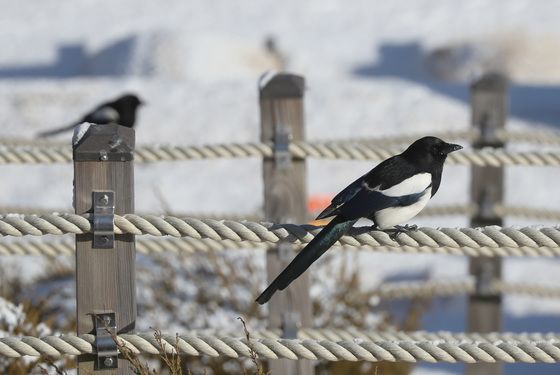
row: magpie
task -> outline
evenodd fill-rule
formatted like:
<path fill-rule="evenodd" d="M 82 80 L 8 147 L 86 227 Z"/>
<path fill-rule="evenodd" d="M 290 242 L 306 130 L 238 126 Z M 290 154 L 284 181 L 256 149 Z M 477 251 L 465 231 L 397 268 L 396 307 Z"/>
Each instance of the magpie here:
<path fill-rule="evenodd" d="M 373 229 L 386 230 L 394 227 L 397 234 L 402 231 L 416 227 L 400 226 L 418 214 L 439 189 L 444 162 L 449 153 L 462 149 L 460 145 L 447 143 L 437 137 L 427 136 L 413 142 L 405 151 L 382 162 L 370 171 L 353 182 L 334 197 L 330 205 L 318 215 L 317 220 L 335 216 L 276 278 L 270 285 L 255 301 L 262 305 L 267 302 L 277 290 L 283 290 L 324 253 L 362 217 L 374 221 Z"/>
<path fill-rule="evenodd" d="M 131 128 L 134 126 L 136 118 L 136 109 L 144 103 L 134 94 L 125 94 L 112 101 L 105 102 L 99 105 L 90 112 L 85 115 L 79 120 L 69 125 L 59 128 L 39 133 L 38 137 L 48 137 L 67 131 L 74 129 L 76 125 L 86 122 L 96 124 L 116 124 Z"/>

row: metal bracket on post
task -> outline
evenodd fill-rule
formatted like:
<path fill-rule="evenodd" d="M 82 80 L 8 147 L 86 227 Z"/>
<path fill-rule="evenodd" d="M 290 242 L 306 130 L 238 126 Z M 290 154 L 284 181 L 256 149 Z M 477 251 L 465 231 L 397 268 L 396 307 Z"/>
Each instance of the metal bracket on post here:
<path fill-rule="evenodd" d="M 281 327 L 282 331 L 282 338 L 293 339 L 297 339 L 299 327 L 301 326 L 301 318 L 299 313 L 294 311 L 289 311 L 291 312 L 286 312 L 282 314 L 282 323 Z"/>
<path fill-rule="evenodd" d="M 114 241 L 115 237 L 114 232 L 114 217 L 115 213 L 114 192 L 112 191 L 94 191 L 92 196 L 93 208 L 93 243 L 92 248 L 101 249 L 109 249 L 114 248 Z"/>
<path fill-rule="evenodd" d="M 496 148 L 500 148 L 504 147 L 503 141 L 499 139 L 498 132 L 500 129 L 492 125 L 498 120 L 495 118 L 497 114 L 493 112 L 487 112 L 482 114 L 482 118 L 478 126 L 480 130 L 480 134 L 479 138 L 475 141 L 474 146 L 477 148 L 489 147 Z"/>
<path fill-rule="evenodd" d="M 476 216 L 479 220 L 495 220 L 500 218 L 496 214 L 496 204 L 495 206 L 496 199 L 495 186 L 484 186 L 481 195 L 479 206 L 479 210 Z"/>
<path fill-rule="evenodd" d="M 289 146 L 292 138 L 290 127 L 283 124 L 275 124 L 274 135 L 274 142 L 273 151 L 277 169 L 286 169 L 291 166 L 292 158 L 291 154 L 289 150 Z"/>
<path fill-rule="evenodd" d="M 500 295 L 500 293 L 496 291 L 495 287 L 496 277 L 497 270 L 495 270 L 494 264 L 490 262 L 486 262 L 481 264 L 475 275 L 475 294 L 482 297 L 495 297 Z"/>
<path fill-rule="evenodd" d="M 115 336 L 117 331 L 115 312 L 104 312 L 102 313 L 93 313 L 95 332 L 95 340 L 94 344 L 96 351 L 96 370 L 101 370 L 118 368 L 118 351 L 117 344 L 115 340 Z"/>

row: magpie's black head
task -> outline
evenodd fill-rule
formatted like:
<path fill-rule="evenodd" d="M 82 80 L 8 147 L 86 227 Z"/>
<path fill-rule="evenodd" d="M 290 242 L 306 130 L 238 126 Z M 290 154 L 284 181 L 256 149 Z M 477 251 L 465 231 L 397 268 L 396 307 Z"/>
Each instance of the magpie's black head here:
<path fill-rule="evenodd" d="M 129 108 L 134 110 L 139 106 L 145 103 L 137 96 L 133 94 L 125 94 L 118 98 L 113 102 L 116 108 L 117 107 L 124 107 Z"/>
<path fill-rule="evenodd" d="M 144 104 L 141 99 L 137 96 L 133 94 L 125 94 L 118 98 L 112 102 L 106 104 L 107 106 L 112 108 L 118 112 L 118 124 L 128 127 L 134 127 L 136 120 L 136 113 L 137 109 L 140 105 Z"/>
<path fill-rule="evenodd" d="M 462 149 L 462 146 L 455 144 L 447 143 L 437 137 L 427 136 L 417 140 L 402 153 L 403 157 L 416 163 L 426 166 L 431 166 L 442 165 L 449 153 Z"/>

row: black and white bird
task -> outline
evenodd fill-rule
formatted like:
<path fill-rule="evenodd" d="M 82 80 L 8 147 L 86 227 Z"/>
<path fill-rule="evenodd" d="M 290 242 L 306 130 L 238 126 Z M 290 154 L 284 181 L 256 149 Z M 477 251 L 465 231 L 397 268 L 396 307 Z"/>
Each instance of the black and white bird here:
<path fill-rule="evenodd" d="M 72 130 L 79 124 L 86 122 L 96 124 L 116 124 L 131 128 L 134 127 L 136 119 L 136 112 L 139 106 L 144 103 L 134 94 L 125 94 L 114 100 L 102 103 L 90 112 L 85 115 L 79 120 L 69 125 L 59 128 L 39 133 L 38 137 L 49 137 L 63 132 Z"/>
<path fill-rule="evenodd" d="M 352 183 L 334 197 L 330 205 L 318 215 L 317 220 L 335 216 L 292 261 L 256 300 L 260 304 L 267 303 L 277 290 L 283 290 L 324 253 L 362 217 L 373 221 L 375 229 L 383 230 L 393 228 L 398 232 L 410 228 L 399 226 L 418 214 L 439 189 L 442 175 L 443 165 L 449 153 L 462 149 L 460 145 L 447 143 L 436 137 L 428 136 L 417 140 L 403 152 L 384 161 Z"/>

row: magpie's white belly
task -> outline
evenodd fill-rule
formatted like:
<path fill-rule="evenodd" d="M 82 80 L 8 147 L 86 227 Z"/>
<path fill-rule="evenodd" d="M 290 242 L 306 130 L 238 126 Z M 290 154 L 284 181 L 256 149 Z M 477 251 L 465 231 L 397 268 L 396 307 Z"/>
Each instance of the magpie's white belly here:
<path fill-rule="evenodd" d="M 380 229 L 387 229 L 405 223 L 409 220 L 414 217 L 424 208 L 431 197 L 431 187 L 428 187 L 418 201 L 412 205 L 399 207 L 391 207 L 377 211 L 374 215 L 375 222 Z"/>

